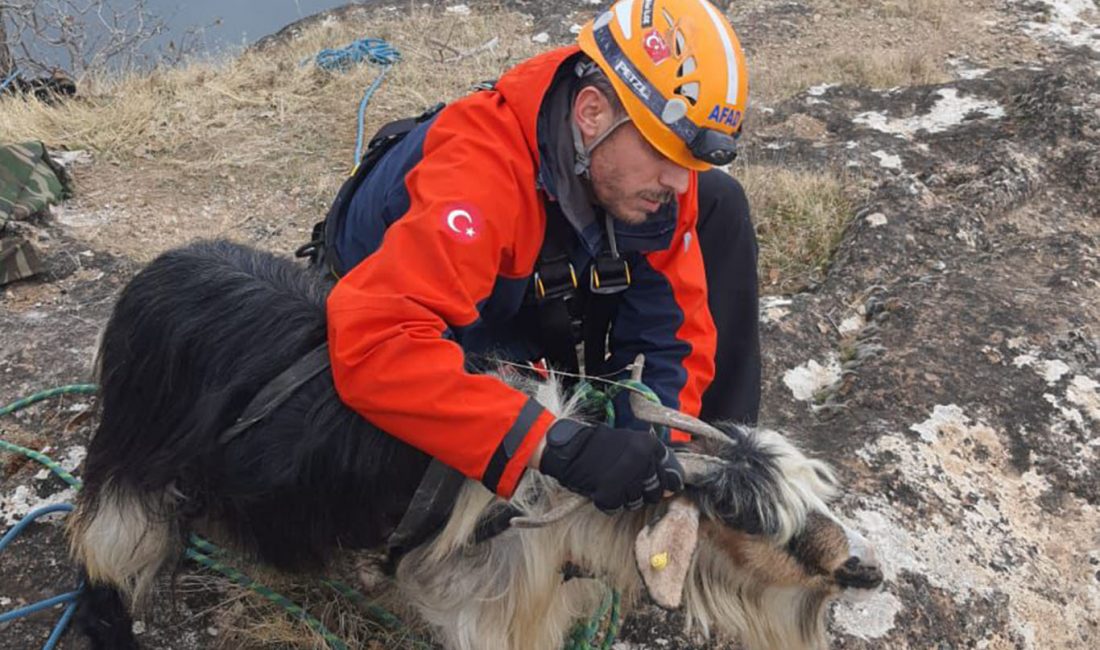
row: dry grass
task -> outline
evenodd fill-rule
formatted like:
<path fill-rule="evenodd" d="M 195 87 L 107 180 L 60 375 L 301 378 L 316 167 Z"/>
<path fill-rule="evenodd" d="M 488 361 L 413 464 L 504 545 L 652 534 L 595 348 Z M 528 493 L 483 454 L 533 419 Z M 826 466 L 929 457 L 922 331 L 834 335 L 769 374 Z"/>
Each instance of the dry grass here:
<path fill-rule="evenodd" d="M 937 83 L 950 79 L 947 60 L 952 52 L 959 53 L 990 48 L 982 23 L 988 19 L 982 7 L 969 3 L 964 6 L 950 0 L 885 0 L 877 2 L 856 2 L 852 0 L 817 0 L 811 3 L 812 17 L 800 32 L 797 40 L 766 40 L 749 52 L 754 98 L 768 103 L 780 101 L 811 86 L 824 83 L 837 83 L 879 88 Z"/>
<path fill-rule="evenodd" d="M 229 563 L 251 578 L 301 607 L 348 647 L 369 650 L 422 650 L 431 634 L 408 612 L 403 610 L 392 594 L 386 591 L 369 596 L 365 602 L 358 603 L 318 580 L 283 574 L 235 557 Z M 189 574 L 179 580 L 176 588 L 178 593 L 218 593 L 221 599 L 212 605 L 219 634 L 212 647 L 228 650 L 279 648 L 299 650 L 327 650 L 331 647 L 324 637 L 279 605 L 256 593 L 214 573 L 202 571 Z M 368 604 L 402 620 L 396 626 L 380 618 L 368 608 Z M 357 589 L 358 583 L 347 583 Z"/>
<path fill-rule="evenodd" d="M 95 150 L 98 163 L 77 172 L 78 208 L 110 215 L 98 231 L 85 233 L 90 241 L 141 261 L 160 251 L 149 247 L 152 232 L 140 232 L 137 223 L 163 234 L 165 246 L 212 234 L 270 242 L 280 247 L 304 241 L 297 232 L 319 219 L 353 161 L 357 108 L 364 91 L 380 72 L 377 67 L 363 64 L 342 75 L 299 64 L 325 47 L 339 47 L 365 35 L 388 39 L 405 59 L 391 71 L 367 111 L 367 136 L 385 121 L 418 113 L 427 106 L 463 95 L 473 83 L 491 78 L 536 51 L 523 16 L 501 11 L 459 17 L 436 9 L 413 9 L 410 14 L 379 19 L 377 12 L 310 29 L 299 39 L 262 52 L 249 52 L 223 63 L 198 63 L 143 75 L 89 80 L 82 90 L 83 98 L 53 107 L 12 98 L 0 99 L 0 141 L 39 139 L 56 148 Z M 497 47 L 445 64 L 442 59 L 483 46 L 491 37 L 499 37 Z M 287 232 L 288 212 L 298 214 L 294 230 Z"/>
<path fill-rule="evenodd" d="M 827 83 L 852 85 L 873 88 L 886 88 L 946 82 L 950 77 L 944 66 L 948 45 L 932 41 L 917 47 L 861 47 L 856 44 L 846 44 L 821 51 L 818 57 L 786 57 L 780 52 L 762 52 L 753 59 L 753 95 L 766 103 L 780 101 L 815 85 Z"/>
<path fill-rule="evenodd" d="M 854 184 L 836 173 L 826 170 L 807 170 L 769 165 L 742 164 L 734 166 L 732 173 L 744 186 L 750 201 L 760 246 L 759 265 L 763 293 L 785 293 L 802 289 L 821 280 L 853 211 Z"/>

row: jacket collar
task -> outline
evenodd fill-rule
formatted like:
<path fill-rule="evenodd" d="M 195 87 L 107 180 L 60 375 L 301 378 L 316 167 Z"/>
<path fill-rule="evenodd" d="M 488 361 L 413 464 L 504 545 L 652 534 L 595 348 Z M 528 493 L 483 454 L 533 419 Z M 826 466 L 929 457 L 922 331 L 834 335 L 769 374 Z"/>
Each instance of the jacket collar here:
<path fill-rule="evenodd" d="M 577 46 L 556 49 L 528 60 L 509 70 L 496 84 L 496 89 L 518 117 L 529 150 L 538 166 L 538 183 L 550 200 L 560 201 L 562 211 L 577 233 L 587 253 L 592 257 L 607 248 L 603 210 L 594 204 L 588 184 L 573 173 L 572 134 L 568 121 L 575 81 L 573 67 L 580 52 Z M 618 247 L 621 252 L 646 252 L 666 249 L 670 246 L 678 218 L 678 202 L 674 201 L 663 206 L 643 223 L 634 225 L 612 219 Z M 530 92 L 535 87 L 542 92 Z"/>

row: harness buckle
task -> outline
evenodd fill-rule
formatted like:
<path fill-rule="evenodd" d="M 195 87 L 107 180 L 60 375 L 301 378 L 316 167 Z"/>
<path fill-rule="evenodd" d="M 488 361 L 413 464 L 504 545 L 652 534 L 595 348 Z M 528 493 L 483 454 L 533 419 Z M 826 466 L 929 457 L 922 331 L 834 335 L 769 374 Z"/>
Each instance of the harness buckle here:
<path fill-rule="evenodd" d="M 542 263 L 533 275 L 536 298 L 539 300 L 550 299 L 566 296 L 576 290 L 579 285 L 575 269 L 571 262 L 564 260 Z"/>
<path fill-rule="evenodd" d="M 625 291 L 631 284 L 631 274 L 629 264 L 625 259 L 606 255 L 602 255 L 594 259 L 590 267 L 590 283 L 589 290 L 594 294 L 608 295 Z"/>

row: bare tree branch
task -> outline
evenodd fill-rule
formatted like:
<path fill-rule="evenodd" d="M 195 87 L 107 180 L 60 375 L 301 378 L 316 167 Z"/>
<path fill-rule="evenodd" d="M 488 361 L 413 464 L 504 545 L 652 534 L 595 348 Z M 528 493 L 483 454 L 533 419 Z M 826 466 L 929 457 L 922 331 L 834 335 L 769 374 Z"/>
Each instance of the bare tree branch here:
<path fill-rule="evenodd" d="M 4 51 L 11 53 L 9 67 L 33 74 L 51 73 L 59 67 L 57 61 L 64 61 L 69 73 L 78 80 L 93 70 L 131 67 L 135 65 L 167 61 L 176 63 L 193 52 L 199 40 L 194 36 L 204 28 L 189 29 L 179 43 L 171 43 L 159 52 L 151 47 L 151 41 L 166 31 L 165 23 L 149 11 L 145 0 L 0 0 L 0 11 L 6 20 L 7 32 L 0 31 L 0 70 L 4 69 Z"/>
<path fill-rule="evenodd" d="M 14 60 L 9 49 L 4 14 L 4 7 L 0 4 L 0 82 L 7 78 L 14 68 Z"/>

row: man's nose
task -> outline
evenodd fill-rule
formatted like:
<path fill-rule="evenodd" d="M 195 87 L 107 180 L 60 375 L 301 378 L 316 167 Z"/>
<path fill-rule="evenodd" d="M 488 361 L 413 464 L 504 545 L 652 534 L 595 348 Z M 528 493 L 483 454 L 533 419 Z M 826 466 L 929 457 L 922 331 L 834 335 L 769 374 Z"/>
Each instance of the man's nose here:
<path fill-rule="evenodd" d="M 659 182 L 666 188 L 673 191 L 677 194 L 682 194 L 687 191 L 690 177 L 690 170 L 680 166 L 670 161 L 663 161 L 664 165 L 659 176 Z"/>

